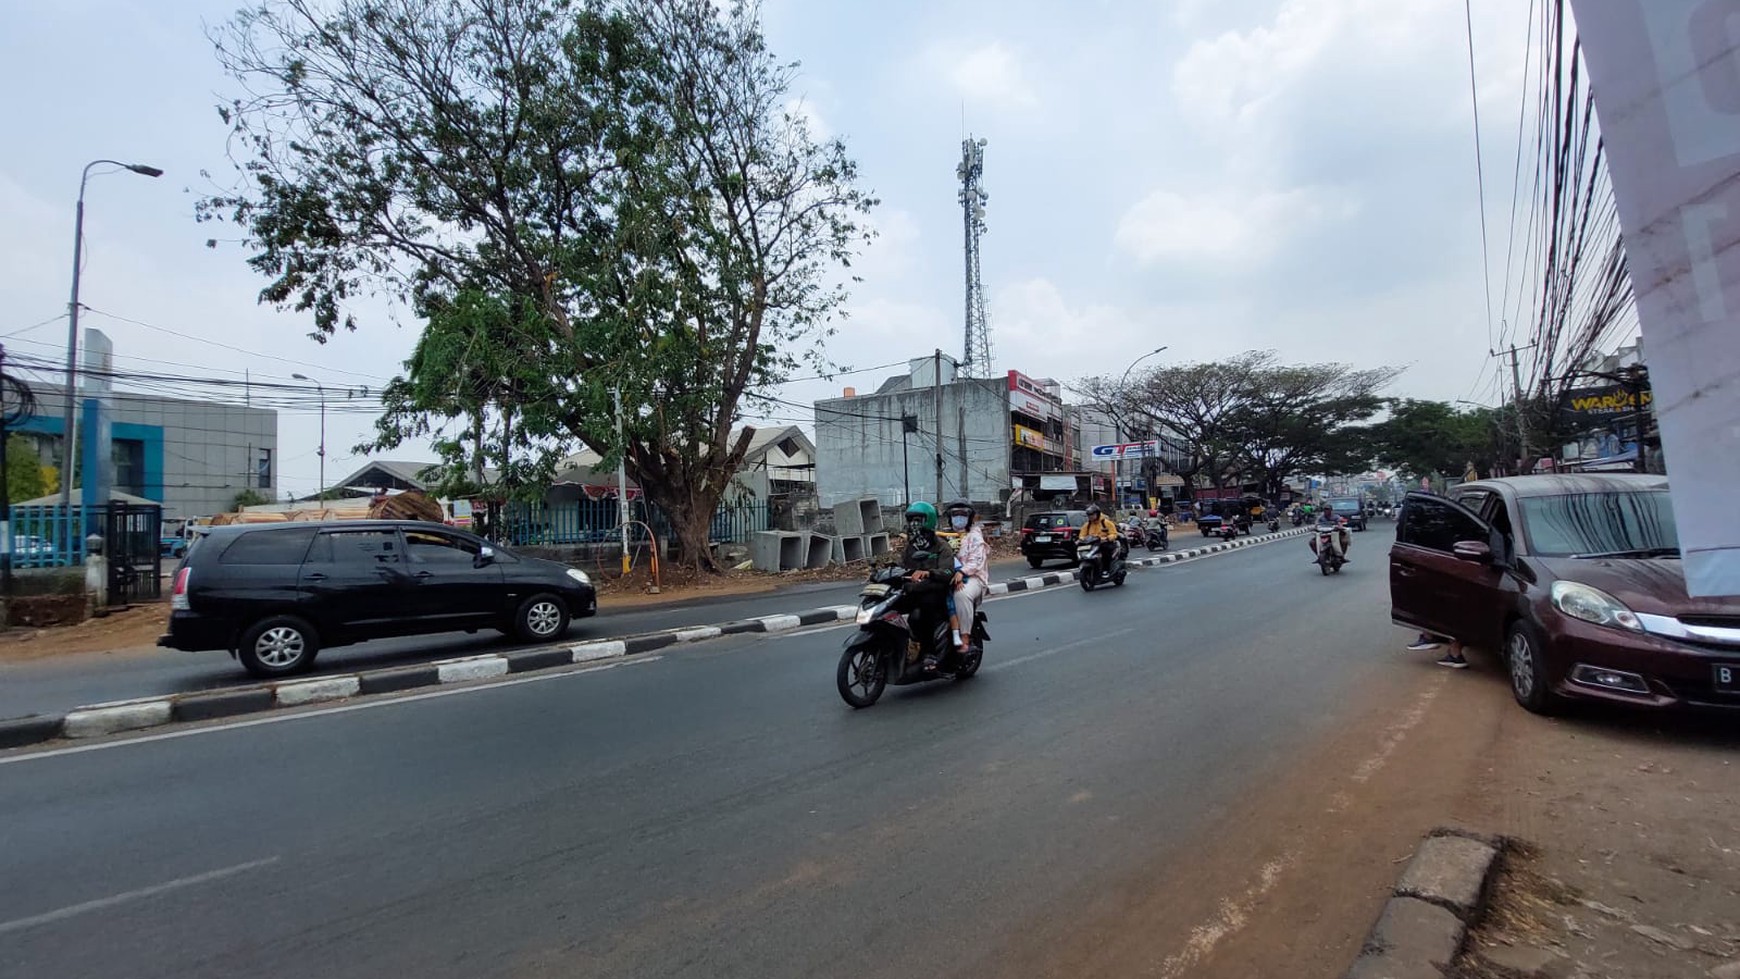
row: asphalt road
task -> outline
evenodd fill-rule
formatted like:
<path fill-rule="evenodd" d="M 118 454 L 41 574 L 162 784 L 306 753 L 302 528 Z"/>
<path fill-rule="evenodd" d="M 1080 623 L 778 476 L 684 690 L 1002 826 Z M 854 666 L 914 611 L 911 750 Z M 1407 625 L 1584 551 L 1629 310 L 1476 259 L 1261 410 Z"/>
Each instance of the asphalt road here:
<path fill-rule="evenodd" d="M 1286 766 L 1291 752 L 1354 709 L 1346 695 L 1387 664 L 1400 639 L 1388 622 L 1382 548 L 1357 546 L 1343 575 L 1321 578 L 1299 539 L 1134 574 L 1127 587 L 1088 594 L 1066 587 L 993 601 L 985 670 L 973 681 L 891 689 L 873 709 L 849 711 L 832 688 L 843 627 L 709 642 L 610 668 L 60 754 L 0 757 L 0 975 L 229 976 L 892 976 L 971 974 L 1071 893 L 1112 879 L 1133 862 L 1163 858 L 1206 830 L 1238 795 Z"/>

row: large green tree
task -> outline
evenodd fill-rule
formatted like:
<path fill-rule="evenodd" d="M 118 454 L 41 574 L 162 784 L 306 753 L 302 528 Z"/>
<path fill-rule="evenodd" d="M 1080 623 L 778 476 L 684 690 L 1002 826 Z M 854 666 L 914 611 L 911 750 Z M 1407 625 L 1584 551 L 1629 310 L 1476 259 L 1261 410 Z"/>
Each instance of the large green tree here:
<path fill-rule="evenodd" d="M 1491 474 L 1508 447 L 1514 451 L 1514 443 L 1505 440 L 1505 418 L 1496 409 L 1480 408 L 1464 410 L 1442 401 L 1402 399 L 1389 402 L 1387 417 L 1349 435 L 1352 442 L 1363 445 L 1373 460 L 1384 467 L 1396 469 L 1414 479 L 1429 476 L 1460 477 L 1470 465 L 1483 475 Z"/>
<path fill-rule="evenodd" d="M 376 445 L 432 437 L 456 479 L 484 466 L 532 476 L 578 443 L 618 459 L 668 517 L 685 557 L 710 567 L 706 536 L 711 514 L 748 445 L 729 436 L 744 401 L 815 353 L 844 295 L 844 269 L 867 237 L 859 217 L 875 202 L 856 187 L 857 171 L 840 140 L 819 141 L 787 106 L 793 70 L 767 52 L 753 7 L 699 0 L 270 0 L 215 33 L 220 58 L 248 93 L 225 108 L 246 180 L 237 192 L 208 199 L 201 212 L 245 225 L 256 248 L 250 262 L 269 279 L 262 300 L 313 313 L 317 337 L 357 325 L 347 305 L 359 293 L 383 291 L 405 302 L 428 327 L 404 374 L 390 389 Z"/>

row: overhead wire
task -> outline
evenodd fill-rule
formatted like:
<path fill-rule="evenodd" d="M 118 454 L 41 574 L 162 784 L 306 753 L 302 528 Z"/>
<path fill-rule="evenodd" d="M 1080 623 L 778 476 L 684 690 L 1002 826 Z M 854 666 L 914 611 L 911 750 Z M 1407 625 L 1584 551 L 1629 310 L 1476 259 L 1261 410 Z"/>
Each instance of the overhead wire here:
<path fill-rule="evenodd" d="M 1483 284 L 1485 299 L 1487 333 L 1490 345 L 1493 333 L 1492 306 L 1490 283 L 1491 278 L 1484 187 L 1484 176 L 1474 52 L 1472 30 L 1471 0 L 1465 0 L 1465 20 L 1475 148 L 1482 256 Z"/>

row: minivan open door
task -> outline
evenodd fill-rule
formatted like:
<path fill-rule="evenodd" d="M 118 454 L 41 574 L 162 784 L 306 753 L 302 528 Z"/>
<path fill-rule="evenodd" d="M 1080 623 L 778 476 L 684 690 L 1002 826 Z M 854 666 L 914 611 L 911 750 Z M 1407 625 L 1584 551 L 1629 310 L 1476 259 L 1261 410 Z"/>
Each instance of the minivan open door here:
<path fill-rule="evenodd" d="M 1489 618 L 1494 577 L 1503 573 L 1496 563 L 1502 560 L 1503 547 L 1494 552 L 1492 545 L 1497 535 L 1478 515 L 1451 499 L 1415 491 L 1407 495 L 1389 558 L 1392 621 L 1408 627 L 1476 643 L 1489 641 L 1477 624 Z M 1483 549 L 1490 559 L 1478 559 Z M 1457 544 L 1465 545 L 1458 554 Z"/>

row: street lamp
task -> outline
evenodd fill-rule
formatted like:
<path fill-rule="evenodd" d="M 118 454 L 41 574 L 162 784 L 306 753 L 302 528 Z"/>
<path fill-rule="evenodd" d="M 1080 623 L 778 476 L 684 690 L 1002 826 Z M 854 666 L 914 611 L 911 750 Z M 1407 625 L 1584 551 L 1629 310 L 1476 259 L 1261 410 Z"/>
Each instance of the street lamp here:
<path fill-rule="evenodd" d="M 1169 345 L 1163 345 L 1139 356 L 1131 362 L 1124 372 L 1114 393 L 1116 397 L 1123 397 L 1128 378 L 1136 366 L 1144 360 L 1157 355 L 1169 349 Z M 1122 490 L 1123 458 L 1118 458 L 1115 465 L 1114 481 L 1117 485 L 1113 488 L 1117 506 L 1123 503 Z M 1116 419 L 1120 443 L 1126 441 L 1129 437 L 1120 414 Z"/>
<path fill-rule="evenodd" d="M 319 381 L 300 373 L 293 373 L 291 378 L 312 383 L 316 386 L 320 401 L 320 438 L 318 450 L 319 461 L 319 487 L 316 499 L 324 503 L 325 483 L 326 431 L 325 418 L 326 405 L 323 387 Z"/>
<path fill-rule="evenodd" d="M 86 164 L 82 172 L 75 219 L 75 242 L 68 316 L 69 321 L 65 375 L 65 403 L 63 425 L 65 440 L 65 455 L 61 480 L 61 502 L 65 513 L 70 514 L 72 482 L 76 467 L 76 369 L 80 282 L 80 267 L 82 263 L 82 231 L 85 189 L 92 167 L 103 164 L 113 165 L 147 177 L 161 177 L 163 170 L 145 164 L 129 164 L 101 158 Z"/>

